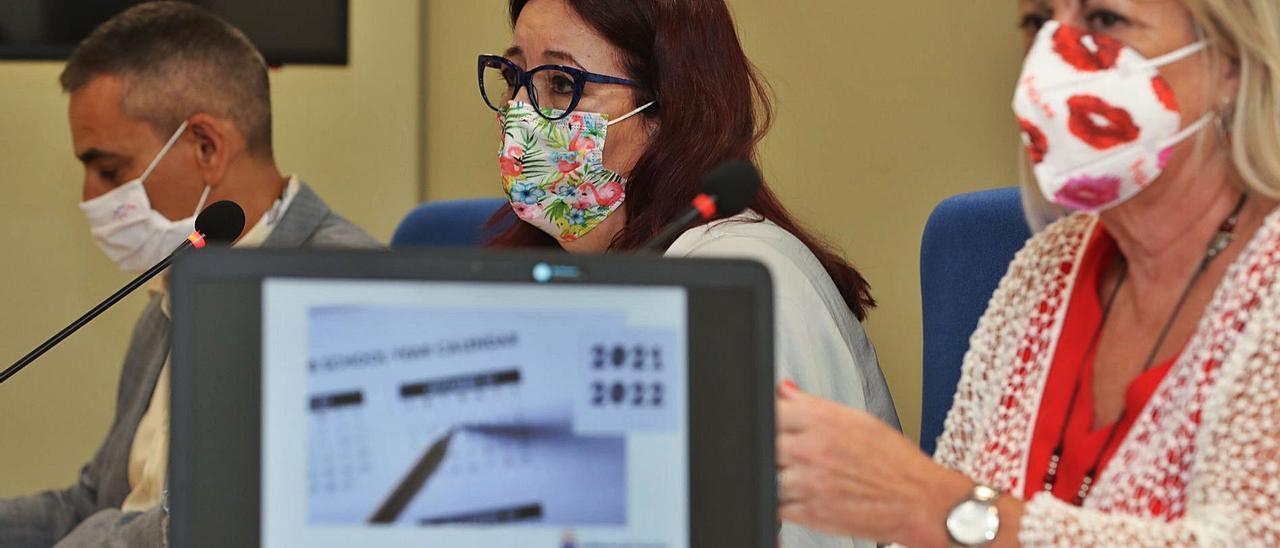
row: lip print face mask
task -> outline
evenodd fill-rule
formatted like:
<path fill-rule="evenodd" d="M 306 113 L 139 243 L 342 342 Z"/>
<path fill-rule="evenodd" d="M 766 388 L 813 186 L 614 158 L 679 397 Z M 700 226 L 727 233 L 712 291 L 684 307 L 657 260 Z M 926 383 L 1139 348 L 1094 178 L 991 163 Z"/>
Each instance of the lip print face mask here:
<path fill-rule="evenodd" d="M 605 168 L 602 163 L 607 127 L 637 114 L 654 103 L 649 103 L 611 121 L 608 115 L 575 111 L 561 119 L 552 121 L 541 116 L 527 103 L 511 101 L 499 116 L 503 129 L 503 143 L 499 158 L 503 187 L 517 216 L 563 242 L 576 240 L 596 228 L 621 205 L 625 198 L 625 179 L 617 173 Z M 551 110 L 551 117 L 558 116 L 562 111 Z"/>
<path fill-rule="evenodd" d="M 1180 107 L 1166 80 L 1158 74 L 1158 68 L 1189 56 L 1205 48 L 1203 40 L 1153 59 L 1147 59 L 1135 50 L 1110 37 L 1088 33 L 1053 21 L 1044 25 L 1026 57 L 1012 103 L 1040 190 L 1048 200 L 1067 208 L 1092 212 L 1112 208 L 1137 194 L 1163 173 L 1171 148 L 1200 130 L 1210 119 L 1209 114 L 1183 128 Z"/>

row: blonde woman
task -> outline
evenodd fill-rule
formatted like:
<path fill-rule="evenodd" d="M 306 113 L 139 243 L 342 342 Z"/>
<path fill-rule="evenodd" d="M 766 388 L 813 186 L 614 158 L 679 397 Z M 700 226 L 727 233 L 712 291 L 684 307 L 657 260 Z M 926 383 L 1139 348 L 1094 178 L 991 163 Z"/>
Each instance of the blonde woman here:
<path fill-rule="evenodd" d="M 1115 545 L 1119 546 L 1280 545 L 1280 219 L 1280 5 L 1271 0 L 1023 0 L 1020 6 L 1029 46 L 1013 103 L 1035 177 L 1023 196 L 1044 196 L 1029 216 L 1037 221 L 1056 209 L 1071 212 L 1038 232 L 1014 260 L 973 337 L 957 392 L 933 461 L 869 415 L 803 393 L 785 381 L 778 389 L 781 518 L 828 531 L 917 546 Z"/>

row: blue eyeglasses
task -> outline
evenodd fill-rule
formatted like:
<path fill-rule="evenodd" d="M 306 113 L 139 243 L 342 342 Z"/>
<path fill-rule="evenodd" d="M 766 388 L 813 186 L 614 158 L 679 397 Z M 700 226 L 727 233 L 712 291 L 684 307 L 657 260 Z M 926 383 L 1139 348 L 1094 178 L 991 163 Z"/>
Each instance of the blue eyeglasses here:
<path fill-rule="evenodd" d="M 639 87 L 640 83 L 627 79 L 593 73 L 573 67 L 558 65 L 544 65 L 525 71 L 511 61 L 499 55 L 481 54 L 478 58 L 478 76 L 480 91 L 487 105 L 494 111 L 501 112 L 523 87 L 527 92 L 531 105 L 542 117 L 552 121 L 564 118 L 576 108 L 587 83 L 615 84 Z"/>

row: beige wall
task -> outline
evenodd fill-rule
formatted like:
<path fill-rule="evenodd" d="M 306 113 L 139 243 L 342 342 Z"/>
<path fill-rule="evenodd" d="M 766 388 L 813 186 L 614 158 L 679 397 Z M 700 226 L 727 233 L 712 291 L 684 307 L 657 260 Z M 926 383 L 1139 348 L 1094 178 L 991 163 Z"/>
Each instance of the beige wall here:
<path fill-rule="evenodd" d="M 918 264 L 919 239 L 928 214 L 938 201 L 955 193 L 1016 183 L 1017 137 L 1008 106 L 1021 58 L 1013 2 L 1004 0 L 912 0 L 885 2 L 858 0 L 730 0 L 747 53 L 771 83 L 776 93 L 777 122 L 762 148 L 765 176 L 796 215 L 840 246 L 868 278 L 881 305 L 866 324 L 891 385 L 904 426 L 913 437 L 919 434 L 921 334 Z M 503 0 L 428 1 L 427 71 L 426 196 L 432 200 L 498 194 L 492 114 L 479 98 L 473 74 L 476 53 L 502 51 L 509 43 Z"/>
<path fill-rule="evenodd" d="M 337 209 L 385 242 L 400 218 L 417 202 L 420 192 L 421 111 L 420 0 L 352 1 L 352 62 L 347 68 L 286 67 L 272 74 L 277 160 L 283 170 L 300 174 Z M 80 194 L 81 171 L 72 154 L 66 120 L 66 100 L 56 84 L 59 63 L 0 63 L 0 233 L 5 235 L 0 251 L 5 261 L 0 271 L 0 361 L 6 365 L 126 281 L 93 245 L 76 204 Z M 135 294 L 0 388 L 0 496 L 16 495 L 47 487 L 72 485 L 79 466 L 91 457 L 112 419 L 116 383 L 128 333 L 146 298 Z"/>
<path fill-rule="evenodd" d="M 1020 59 L 1011 2 L 1000 0 L 948 0 L 881 2 L 858 0 L 731 0 L 746 49 L 776 90 L 778 120 L 763 149 L 765 176 L 799 217 L 843 248 L 869 278 L 881 305 L 868 324 L 909 433 L 916 435 L 919 413 L 920 324 L 917 259 L 920 233 L 931 206 L 950 194 L 1015 182 L 1016 139 L 1007 106 Z M 352 65 L 342 68 L 289 67 L 273 75 L 278 159 L 283 169 L 301 173 L 344 213 L 384 240 L 416 200 L 498 195 L 492 115 L 476 94 L 474 55 L 505 49 L 509 37 L 503 0 L 362 0 L 353 2 Z M 16 357 L 124 281 L 93 246 L 77 208 L 80 170 L 72 158 L 65 121 L 66 102 L 54 83 L 60 66 L 48 63 L 0 63 L 0 234 L 6 235 L 0 272 L 0 364 Z M 108 428 L 124 342 L 144 299 L 134 296 L 0 389 L 0 497 L 70 483 Z"/>

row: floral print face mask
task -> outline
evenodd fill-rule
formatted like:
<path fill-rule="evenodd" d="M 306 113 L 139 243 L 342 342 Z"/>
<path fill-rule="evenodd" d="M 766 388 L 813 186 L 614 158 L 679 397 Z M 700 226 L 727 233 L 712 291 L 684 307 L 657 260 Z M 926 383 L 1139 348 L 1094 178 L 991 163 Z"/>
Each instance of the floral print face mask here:
<path fill-rule="evenodd" d="M 499 157 L 503 188 L 514 211 L 520 219 L 540 229 L 563 242 L 576 240 L 596 228 L 621 205 L 625 198 L 625 178 L 605 168 L 602 163 L 607 128 L 648 108 L 651 102 L 613 120 L 604 114 L 575 111 L 554 122 L 545 118 L 525 102 L 511 101 L 498 117 L 503 128 L 503 142 Z M 548 109 L 548 116 L 555 117 L 562 112 Z"/>
<path fill-rule="evenodd" d="M 1158 68 L 1194 54 L 1207 46 L 1202 40 L 1153 59 L 1145 59 L 1142 54 L 1112 38 L 1052 22 L 1045 24 L 1027 55 L 1012 105 L 1022 129 L 1023 139 L 1042 193 L 1052 202 L 1071 209 L 1093 212 L 1112 208 L 1142 191 L 1163 172 L 1172 147 L 1201 129 L 1211 119 L 1209 114 L 1183 128 L 1179 105 L 1167 81 L 1158 73 Z"/>

